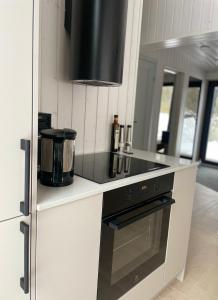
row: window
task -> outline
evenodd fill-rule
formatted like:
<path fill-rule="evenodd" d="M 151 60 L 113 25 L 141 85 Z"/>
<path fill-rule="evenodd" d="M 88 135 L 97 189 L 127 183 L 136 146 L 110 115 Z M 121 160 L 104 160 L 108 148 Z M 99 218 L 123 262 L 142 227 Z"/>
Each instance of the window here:
<path fill-rule="evenodd" d="M 195 141 L 196 128 L 198 113 L 198 109 L 200 96 L 201 88 L 201 81 L 190 81 L 189 87 L 188 91 L 185 105 L 184 118 L 182 135 L 181 144 L 181 156 L 187 157 L 188 158 L 192 158 L 193 154 L 194 143 Z"/>
<path fill-rule="evenodd" d="M 161 141 L 162 137 L 162 132 L 164 131 L 168 131 L 169 122 L 170 118 L 171 107 L 174 89 L 174 86 L 172 85 L 164 85 L 162 88 L 161 104 L 160 111 L 159 119 L 158 132 L 157 140 L 160 141 Z"/>
<path fill-rule="evenodd" d="M 215 162 L 213 163 L 218 163 L 218 87 L 215 87 L 214 89 L 214 93 L 212 107 L 211 117 L 210 121 L 208 138 L 206 152 L 206 161 Z"/>

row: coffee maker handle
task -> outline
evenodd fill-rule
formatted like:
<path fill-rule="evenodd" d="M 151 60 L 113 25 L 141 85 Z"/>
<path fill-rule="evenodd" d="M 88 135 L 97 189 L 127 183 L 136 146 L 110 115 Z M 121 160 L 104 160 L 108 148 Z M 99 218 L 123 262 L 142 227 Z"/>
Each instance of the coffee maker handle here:
<path fill-rule="evenodd" d="M 29 206 L 30 188 L 30 140 L 21 139 L 21 150 L 25 151 L 25 169 L 24 192 L 24 201 L 20 202 L 20 210 L 23 214 L 24 216 L 28 216 L 29 214 Z"/>

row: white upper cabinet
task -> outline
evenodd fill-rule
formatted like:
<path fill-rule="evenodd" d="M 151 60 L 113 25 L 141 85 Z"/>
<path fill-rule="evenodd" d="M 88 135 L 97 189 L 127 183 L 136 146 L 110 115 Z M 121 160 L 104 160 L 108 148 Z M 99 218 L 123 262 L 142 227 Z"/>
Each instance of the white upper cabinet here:
<path fill-rule="evenodd" d="M 33 4 L 33 0 L 1 0 L 0 5 L 0 99 L 0 103 L 1 107 L 0 120 L 1 129 L 0 134 L 0 164 L 1 168 L 0 177 L 0 221 L 5 220 L 20 215 L 20 202 L 24 200 L 24 186 L 25 164 L 25 152 L 20 149 L 20 139 L 31 139 L 32 107 L 32 58 Z"/>

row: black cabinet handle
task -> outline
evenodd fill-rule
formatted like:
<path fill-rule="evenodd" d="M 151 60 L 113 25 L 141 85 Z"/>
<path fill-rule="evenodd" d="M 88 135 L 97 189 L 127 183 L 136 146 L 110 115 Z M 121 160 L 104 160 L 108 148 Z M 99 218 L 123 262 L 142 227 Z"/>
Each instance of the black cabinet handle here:
<path fill-rule="evenodd" d="M 24 235 L 24 277 L 21 277 L 20 280 L 20 286 L 23 290 L 25 294 L 28 294 L 29 292 L 29 249 L 29 225 L 28 225 L 22 221 L 20 224 L 20 230 Z"/>
<path fill-rule="evenodd" d="M 20 210 L 23 214 L 24 216 L 28 216 L 29 214 L 29 206 L 30 188 L 30 140 L 26 140 L 22 139 L 21 142 L 21 150 L 24 150 L 25 152 L 25 173 L 24 192 L 24 201 L 20 202 Z"/>

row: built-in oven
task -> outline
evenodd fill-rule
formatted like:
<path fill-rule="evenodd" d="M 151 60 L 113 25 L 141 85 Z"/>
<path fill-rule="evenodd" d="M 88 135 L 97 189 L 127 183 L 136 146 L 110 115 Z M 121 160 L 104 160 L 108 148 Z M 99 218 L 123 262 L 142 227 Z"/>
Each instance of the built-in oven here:
<path fill-rule="evenodd" d="M 165 262 L 168 234 L 171 206 L 175 201 L 172 197 L 171 191 L 173 187 L 174 174 L 169 174 L 108 192 L 104 193 L 103 206 L 100 254 L 98 284 L 98 300 L 111 300 L 118 299 L 133 287 L 159 267 Z"/>

